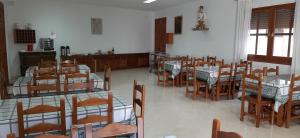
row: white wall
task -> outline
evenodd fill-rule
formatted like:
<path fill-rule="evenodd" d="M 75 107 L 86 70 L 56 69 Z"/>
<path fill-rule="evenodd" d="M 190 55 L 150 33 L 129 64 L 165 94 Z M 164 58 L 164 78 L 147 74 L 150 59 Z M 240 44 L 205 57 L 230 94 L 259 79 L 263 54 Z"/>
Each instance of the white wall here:
<path fill-rule="evenodd" d="M 155 13 L 156 18 L 167 17 L 167 32 L 174 32 L 174 17 L 179 15 L 183 15 L 183 32 L 179 35 L 175 35 L 174 40 L 174 44 L 168 46 L 167 51 L 168 52 L 175 55 L 184 55 L 189 54 L 193 56 L 199 56 L 216 55 L 219 57 L 223 58 L 228 62 L 232 61 L 233 56 L 234 36 L 235 25 L 236 15 L 236 0 L 209 0 L 204 2 L 200 1 L 193 2 L 159 11 Z M 208 19 L 207 25 L 210 30 L 205 32 L 201 31 L 192 31 L 192 28 L 196 25 L 197 11 L 200 5 L 204 5 L 207 13 Z"/>
<path fill-rule="evenodd" d="M 167 32 L 174 32 L 174 17 L 179 15 L 183 15 L 183 33 L 180 35 L 175 35 L 173 45 L 168 45 L 167 51 L 172 55 L 185 55 L 188 53 L 194 56 L 199 56 L 216 55 L 221 58 L 224 58 L 227 63 L 232 61 L 233 57 L 234 46 L 235 36 L 236 12 L 237 0 L 207 0 L 209 1 L 198 0 L 198 1 L 189 3 L 175 7 L 170 8 L 155 12 L 155 18 L 167 17 Z M 204 5 L 208 18 L 207 24 L 210 30 L 206 32 L 195 32 L 191 30 L 196 25 L 196 15 L 199 5 Z M 253 8 L 275 5 L 295 2 L 295 0 L 253 0 Z M 270 67 L 280 66 L 280 72 L 285 74 L 290 72 L 290 66 L 285 65 L 271 64 L 265 63 L 255 62 L 253 67 L 259 68 L 267 66 Z"/>
<path fill-rule="evenodd" d="M 59 1 L 47 0 L 16 0 L 13 5 L 10 1 L 6 3 L 6 29 L 8 40 L 7 44 L 8 53 L 9 73 L 11 79 L 15 79 L 20 74 L 19 65 L 19 60 L 18 51 L 26 49 L 26 45 L 21 45 L 13 43 L 13 28 L 15 23 L 19 23 L 24 26 L 28 23 L 32 23 L 37 35 L 37 41 L 40 38 L 49 37 L 51 32 L 55 32 L 57 35 L 57 39 L 55 39 L 55 48 L 59 54 L 59 47 L 62 45 L 71 45 L 71 53 L 93 53 L 99 50 L 105 51 L 110 50 L 114 47 L 116 53 L 125 53 L 148 52 L 153 48 L 153 18 L 154 14 L 150 12 L 134 10 L 118 8 L 104 7 L 97 5 L 87 5 L 80 3 L 68 3 Z M 91 17 L 103 18 L 103 35 L 91 35 L 90 23 Z"/>

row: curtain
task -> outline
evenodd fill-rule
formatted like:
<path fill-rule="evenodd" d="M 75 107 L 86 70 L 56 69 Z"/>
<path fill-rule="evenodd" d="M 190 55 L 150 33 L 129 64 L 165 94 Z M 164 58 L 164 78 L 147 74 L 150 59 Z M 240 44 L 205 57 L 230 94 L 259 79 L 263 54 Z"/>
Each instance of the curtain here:
<path fill-rule="evenodd" d="M 298 74 L 299 76 L 300 72 L 300 0 L 296 0 L 295 18 L 294 21 L 295 19 L 294 28 L 294 40 L 293 57 L 291 69 L 291 73 L 294 74 Z"/>
<path fill-rule="evenodd" d="M 252 0 L 238 0 L 237 3 L 237 11 L 236 30 L 235 42 L 234 57 L 234 62 L 239 62 L 240 59 L 246 60 L 247 58 L 247 47 L 248 41 L 250 34 L 251 15 L 252 11 Z"/>

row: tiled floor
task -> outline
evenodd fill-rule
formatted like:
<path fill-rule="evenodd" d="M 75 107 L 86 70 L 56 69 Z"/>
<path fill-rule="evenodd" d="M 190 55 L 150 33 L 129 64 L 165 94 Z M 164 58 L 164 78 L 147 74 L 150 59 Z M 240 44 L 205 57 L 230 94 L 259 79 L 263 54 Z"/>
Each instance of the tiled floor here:
<path fill-rule="evenodd" d="M 238 132 L 246 138 L 300 138 L 300 122 L 293 124 L 289 129 L 272 126 L 267 122 L 263 122 L 260 128 L 255 128 L 254 120 L 247 117 L 244 122 L 239 121 L 240 101 L 238 100 L 225 100 L 217 102 L 213 102 L 209 100 L 199 99 L 194 101 L 189 98 L 185 97 L 185 91 L 184 87 L 180 88 L 176 88 L 169 87 L 165 88 L 156 85 L 156 75 L 148 73 L 148 69 L 134 69 L 128 70 L 113 71 L 113 82 L 112 88 L 113 92 L 126 97 L 130 102 L 132 99 L 132 88 L 134 78 L 146 85 L 146 101 L 145 124 L 145 138 L 160 138 L 164 136 L 174 135 L 178 138 L 211 138 L 211 129 L 212 121 L 215 117 L 222 121 L 222 130 Z"/>

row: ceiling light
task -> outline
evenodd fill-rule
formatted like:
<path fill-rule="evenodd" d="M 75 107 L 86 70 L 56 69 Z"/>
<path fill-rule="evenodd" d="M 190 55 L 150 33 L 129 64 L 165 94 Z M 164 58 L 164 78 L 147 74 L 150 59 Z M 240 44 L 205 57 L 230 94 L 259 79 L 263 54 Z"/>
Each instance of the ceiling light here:
<path fill-rule="evenodd" d="M 157 1 L 155 0 L 145 0 L 144 3 L 147 4 Z"/>

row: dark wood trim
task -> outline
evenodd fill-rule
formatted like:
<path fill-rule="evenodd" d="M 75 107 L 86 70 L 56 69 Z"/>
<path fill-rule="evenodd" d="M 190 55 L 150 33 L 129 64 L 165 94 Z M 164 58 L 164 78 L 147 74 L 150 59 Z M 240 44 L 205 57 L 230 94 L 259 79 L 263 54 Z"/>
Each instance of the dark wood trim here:
<path fill-rule="evenodd" d="M 291 65 L 292 61 L 292 58 L 288 57 L 284 57 L 270 56 L 272 57 L 268 56 L 258 55 L 248 54 L 248 60 L 253 61 L 259 62 L 270 63 L 278 64 L 287 65 Z"/>
<path fill-rule="evenodd" d="M 109 67 L 113 70 L 128 69 L 145 67 L 149 67 L 149 53 L 126 53 L 124 54 L 118 54 L 98 55 L 82 55 L 62 56 L 61 59 L 64 60 L 72 60 L 76 59 L 77 63 L 80 64 L 84 64 L 90 67 L 91 71 L 94 72 L 104 71 L 105 67 L 105 66 L 109 65 Z"/>

